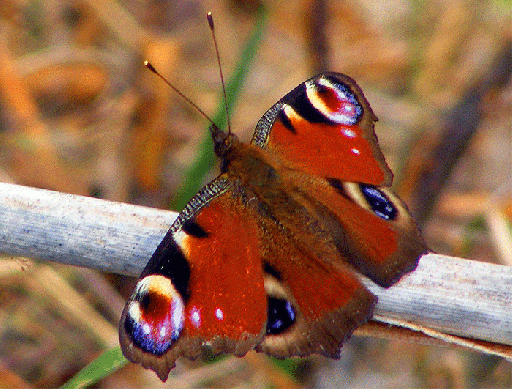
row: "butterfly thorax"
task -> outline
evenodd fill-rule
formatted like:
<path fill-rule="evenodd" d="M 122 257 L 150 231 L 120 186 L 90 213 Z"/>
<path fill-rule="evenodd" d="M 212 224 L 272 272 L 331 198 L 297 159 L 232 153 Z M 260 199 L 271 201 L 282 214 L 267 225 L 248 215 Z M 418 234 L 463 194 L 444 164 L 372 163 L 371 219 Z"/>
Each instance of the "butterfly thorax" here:
<path fill-rule="evenodd" d="M 263 192 L 271 192 L 277 190 L 283 190 L 279 172 L 280 163 L 265 151 L 254 145 L 239 142 L 235 137 L 232 140 L 230 151 L 224 157 L 222 163 L 221 172 L 227 176 L 232 180 L 238 183 L 248 190 L 262 199 L 264 197 Z"/>

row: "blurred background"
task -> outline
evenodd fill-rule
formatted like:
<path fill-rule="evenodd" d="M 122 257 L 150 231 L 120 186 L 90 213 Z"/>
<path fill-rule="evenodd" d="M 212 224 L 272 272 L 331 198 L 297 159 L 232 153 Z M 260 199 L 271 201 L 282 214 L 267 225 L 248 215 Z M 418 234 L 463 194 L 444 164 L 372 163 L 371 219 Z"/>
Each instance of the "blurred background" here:
<path fill-rule="evenodd" d="M 203 184 L 216 175 L 193 168 L 202 154 L 202 145 L 209 136 L 206 122 L 196 111 L 142 65 L 145 58 L 213 118 L 222 103 L 217 61 L 205 13 L 213 11 L 225 78 L 244 70 L 238 101 L 230 113 L 233 131 L 248 142 L 258 119 L 275 102 L 302 81 L 324 70 L 346 73 L 359 82 L 379 119 L 375 129 L 387 160 L 395 174 L 394 188 L 409 205 L 424 232 L 426 241 L 434 251 L 470 259 L 512 265 L 510 223 L 512 216 L 512 4 L 510 0 L 350 1 L 309 0 L 227 1 L 2 0 L 0 7 L 0 181 L 125 202 L 178 210 L 187 197 L 190 176 L 199 176 Z M 114 346 L 119 316 L 135 280 L 71 267 L 44 264 L 21 258 L 6 258 L 0 262 L 0 387 L 41 388 L 60 386 L 105 350 Z M 165 386 L 151 373 L 131 363 L 94 385 L 98 388 L 192 387 L 381 388 L 512 388 L 511 362 L 460 349 L 436 347 L 354 336 L 344 347 L 340 361 L 314 357 L 278 363 L 262 355 L 222 359 L 216 363 L 180 361 Z M 242 56 L 255 56 L 250 66 L 237 66 Z M 246 50 L 247 41 L 256 34 L 253 49 Z"/>

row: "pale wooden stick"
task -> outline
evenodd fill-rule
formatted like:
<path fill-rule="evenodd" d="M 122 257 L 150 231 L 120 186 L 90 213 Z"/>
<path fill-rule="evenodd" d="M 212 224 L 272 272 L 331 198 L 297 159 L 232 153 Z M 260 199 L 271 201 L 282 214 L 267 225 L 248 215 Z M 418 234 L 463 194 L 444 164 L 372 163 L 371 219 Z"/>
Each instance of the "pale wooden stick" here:
<path fill-rule="evenodd" d="M 137 276 L 177 215 L 172 212 L 8 184 L 0 184 L 0 252 L 87 267 L 105 271 Z M 396 319 L 455 335 L 508 345 L 512 345 L 512 267 L 472 261 L 435 254 L 428 254 L 421 257 L 419 268 L 389 289 L 381 288 L 366 280 L 367 286 L 380 298 L 375 312 L 376 317 Z"/>
<path fill-rule="evenodd" d="M 79 196 L 3 183 L 0 183 L 0 251 L 8 254 L 28 257 L 97 269 L 102 271 L 137 276 L 173 221 L 177 214 L 172 212 Z"/>

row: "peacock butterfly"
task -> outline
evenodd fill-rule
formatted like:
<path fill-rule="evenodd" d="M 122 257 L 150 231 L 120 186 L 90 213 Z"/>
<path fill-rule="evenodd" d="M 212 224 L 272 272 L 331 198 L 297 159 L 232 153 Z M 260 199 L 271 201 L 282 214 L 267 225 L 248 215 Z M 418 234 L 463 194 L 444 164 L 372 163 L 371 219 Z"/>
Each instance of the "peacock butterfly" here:
<path fill-rule="evenodd" d="M 201 355 L 202 347 L 207 346 L 215 353 L 231 353 L 240 357 L 253 349 L 279 358 L 320 354 L 334 358 L 339 357 L 341 345 L 357 327 L 369 319 L 378 299 L 361 284 L 357 271 L 385 288 L 390 286 L 416 267 L 419 257 L 428 250 L 405 205 L 391 191 L 392 174 L 378 145 L 373 125 L 377 119 L 358 85 L 348 76 L 337 73 L 322 73 L 300 84 L 269 109 L 258 122 L 250 145 L 242 143 L 229 131 L 225 133 L 212 123 L 211 130 L 216 155 L 221 159 L 221 174 L 196 194 L 177 218 L 147 264 L 123 312 L 120 324 L 120 341 L 123 353 L 131 361 L 153 370 L 164 382 L 179 356 L 194 359 Z"/>

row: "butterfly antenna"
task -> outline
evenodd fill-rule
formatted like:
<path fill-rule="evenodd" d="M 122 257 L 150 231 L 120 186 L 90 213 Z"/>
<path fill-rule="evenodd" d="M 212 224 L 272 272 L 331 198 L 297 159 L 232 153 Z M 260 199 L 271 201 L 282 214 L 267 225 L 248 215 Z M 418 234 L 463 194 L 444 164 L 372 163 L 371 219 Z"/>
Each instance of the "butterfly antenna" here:
<path fill-rule="evenodd" d="M 226 90 L 225 85 L 223 73 L 221 64 L 219 51 L 215 31 L 214 23 L 212 13 L 208 11 L 207 18 L 212 35 L 213 40 L 215 49 L 216 55 L 220 76 L 222 87 L 226 114 L 228 133 L 231 133 L 231 129 L 230 118 L 228 107 Z"/>
<path fill-rule="evenodd" d="M 218 128 L 217 126 L 209 116 L 196 104 L 176 87 L 162 75 L 156 70 L 150 62 L 144 60 L 144 66 L 154 73 L 166 83 L 170 87 L 181 97 L 191 105 L 205 118 L 211 123 L 214 128 Z"/>

